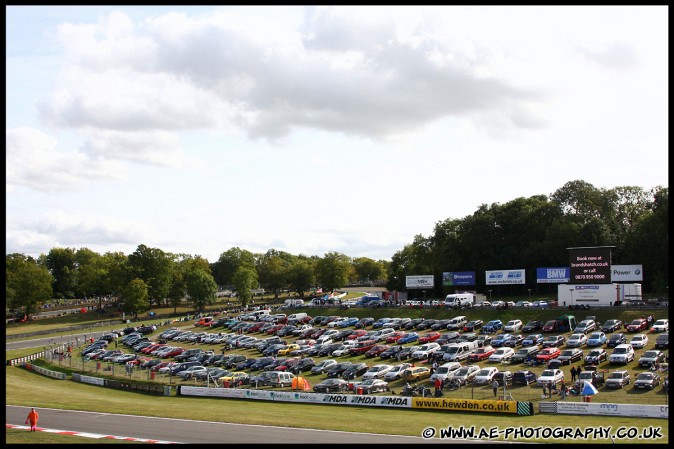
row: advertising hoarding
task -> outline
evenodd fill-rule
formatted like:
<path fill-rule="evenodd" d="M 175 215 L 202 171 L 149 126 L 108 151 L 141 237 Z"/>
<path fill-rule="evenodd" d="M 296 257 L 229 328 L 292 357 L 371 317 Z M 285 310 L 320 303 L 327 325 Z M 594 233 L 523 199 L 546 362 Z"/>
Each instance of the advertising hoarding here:
<path fill-rule="evenodd" d="M 406 276 L 406 288 L 411 289 L 430 289 L 434 287 L 434 275 L 419 275 L 417 276 Z"/>
<path fill-rule="evenodd" d="M 643 269 L 641 264 L 636 265 L 612 265 L 611 270 L 611 282 L 643 282 Z"/>
<path fill-rule="evenodd" d="M 537 268 L 537 283 L 569 283 L 570 277 L 570 267 L 544 267 L 542 268 Z"/>
<path fill-rule="evenodd" d="M 476 285 L 476 272 L 472 271 L 470 272 L 443 272 L 442 276 L 443 286 L 455 286 Z"/>
<path fill-rule="evenodd" d="M 498 270 L 486 271 L 486 285 L 500 285 L 525 284 L 525 269 L 518 269 L 516 270 Z"/>
<path fill-rule="evenodd" d="M 611 283 L 611 247 L 606 246 L 604 247 L 569 248 L 571 276 L 570 283 L 575 284 L 607 284 Z"/>

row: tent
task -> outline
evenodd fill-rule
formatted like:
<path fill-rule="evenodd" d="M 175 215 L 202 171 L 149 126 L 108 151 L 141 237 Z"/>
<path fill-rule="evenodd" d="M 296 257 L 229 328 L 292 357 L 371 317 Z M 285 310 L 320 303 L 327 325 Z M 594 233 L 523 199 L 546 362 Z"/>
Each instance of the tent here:
<path fill-rule="evenodd" d="M 591 396 L 592 396 L 598 393 L 598 391 L 594 385 L 589 381 L 585 380 L 584 383 L 583 390 L 582 388 L 581 394 L 583 402 L 591 402 Z"/>
<path fill-rule="evenodd" d="M 311 387 L 308 380 L 304 377 L 298 376 L 292 379 L 292 389 L 295 390 L 311 391 Z"/>

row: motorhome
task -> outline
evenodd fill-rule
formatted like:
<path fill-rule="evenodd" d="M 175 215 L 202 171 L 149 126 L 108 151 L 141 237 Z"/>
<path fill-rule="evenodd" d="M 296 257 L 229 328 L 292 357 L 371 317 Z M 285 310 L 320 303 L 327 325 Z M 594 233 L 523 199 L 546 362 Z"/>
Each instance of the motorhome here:
<path fill-rule="evenodd" d="M 475 297 L 472 293 L 459 293 L 455 294 L 448 294 L 445 299 L 445 306 L 449 308 L 456 308 L 454 309 L 463 308 L 469 308 L 473 305 Z"/>

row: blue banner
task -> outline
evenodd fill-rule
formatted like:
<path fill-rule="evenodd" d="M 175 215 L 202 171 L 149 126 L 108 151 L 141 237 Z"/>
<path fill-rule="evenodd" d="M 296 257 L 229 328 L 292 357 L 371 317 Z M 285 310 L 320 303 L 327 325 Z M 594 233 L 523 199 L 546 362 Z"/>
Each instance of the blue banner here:
<path fill-rule="evenodd" d="M 537 283 L 569 283 L 571 275 L 570 274 L 570 267 L 556 267 L 554 268 L 537 268 Z"/>
<path fill-rule="evenodd" d="M 476 285 L 476 272 L 472 271 L 473 272 L 443 272 L 442 278 L 443 286 L 465 286 L 469 285 L 473 286 Z"/>

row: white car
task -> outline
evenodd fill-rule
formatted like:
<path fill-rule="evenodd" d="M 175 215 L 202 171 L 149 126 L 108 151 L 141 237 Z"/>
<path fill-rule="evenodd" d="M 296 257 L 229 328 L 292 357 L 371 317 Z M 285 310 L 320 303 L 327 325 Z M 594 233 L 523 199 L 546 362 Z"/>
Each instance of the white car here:
<path fill-rule="evenodd" d="M 353 347 L 355 345 L 351 344 L 342 344 L 339 348 L 332 352 L 331 356 L 336 357 L 345 356 L 349 355 L 349 349 Z"/>
<path fill-rule="evenodd" d="M 412 366 L 412 364 L 407 362 L 402 364 L 394 365 L 391 370 L 387 372 L 384 376 L 384 380 L 389 382 L 401 379 L 404 371 Z"/>
<path fill-rule="evenodd" d="M 515 303 L 515 307 L 519 307 L 530 308 L 531 306 L 531 302 L 527 301 L 519 301 Z"/>
<path fill-rule="evenodd" d="M 490 384 L 493 380 L 495 375 L 499 372 L 498 368 L 494 367 L 488 367 L 480 369 L 474 379 L 474 383 L 477 385 L 483 385 Z"/>
<path fill-rule="evenodd" d="M 643 334 L 635 334 L 631 339 L 629 343 L 635 349 L 641 349 L 645 347 L 648 343 L 649 340 L 647 335 Z"/>
<path fill-rule="evenodd" d="M 430 342 L 432 343 L 427 343 L 420 346 L 418 350 L 412 353 L 412 358 L 419 360 L 426 359 L 432 354 L 440 349 L 440 344 L 434 342 Z"/>
<path fill-rule="evenodd" d="M 504 332 L 512 333 L 519 332 L 523 326 L 523 322 L 520 320 L 510 320 L 505 324 L 504 328 Z"/>
<path fill-rule="evenodd" d="M 429 378 L 430 382 L 434 382 L 437 378 L 445 381 L 451 380 L 456 371 L 462 367 L 460 362 L 449 362 L 441 365 L 437 368 L 433 374 Z"/>
<path fill-rule="evenodd" d="M 564 381 L 564 372 L 560 369 L 545 369 L 536 381 L 538 386 L 541 387 L 544 385 L 548 385 L 552 382 L 555 386 L 560 382 Z"/>
<path fill-rule="evenodd" d="M 668 331 L 669 327 L 669 320 L 667 319 L 660 319 L 655 321 L 652 327 L 652 332 L 664 332 Z"/>
<path fill-rule="evenodd" d="M 588 320 L 583 320 L 577 324 L 577 325 L 573 330 L 574 333 L 581 333 L 586 334 L 596 329 L 596 324 L 594 320 L 586 319 Z"/>
<path fill-rule="evenodd" d="M 613 364 L 619 363 L 620 364 L 626 364 L 634 360 L 635 356 L 634 350 L 631 344 L 618 344 L 614 349 L 612 353 L 609 357 L 609 362 Z"/>
<path fill-rule="evenodd" d="M 505 360 L 507 360 L 513 356 L 515 352 L 512 347 L 500 347 L 487 359 L 491 362 L 502 362 Z"/>
<path fill-rule="evenodd" d="M 587 344 L 587 336 L 583 333 L 573 333 L 568 339 L 566 343 L 567 347 L 570 348 L 576 348 L 581 347 Z"/>
<path fill-rule="evenodd" d="M 465 366 L 454 372 L 452 379 L 453 381 L 457 381 L 461 383 L 461 385 L 465 385 L 472 382 L 475 377 L 480 370 L 480 367 L 477 365 L 469 365 Z"/>
<path fill-rule="evenodd" d="M 369 368 L 362 376 L 362 380 L 373 379 L 380 379 L 384 378 L 386 373 L 390 371 L 393 367 L 392 365 L 384 364 L 378 364 Z"/>

